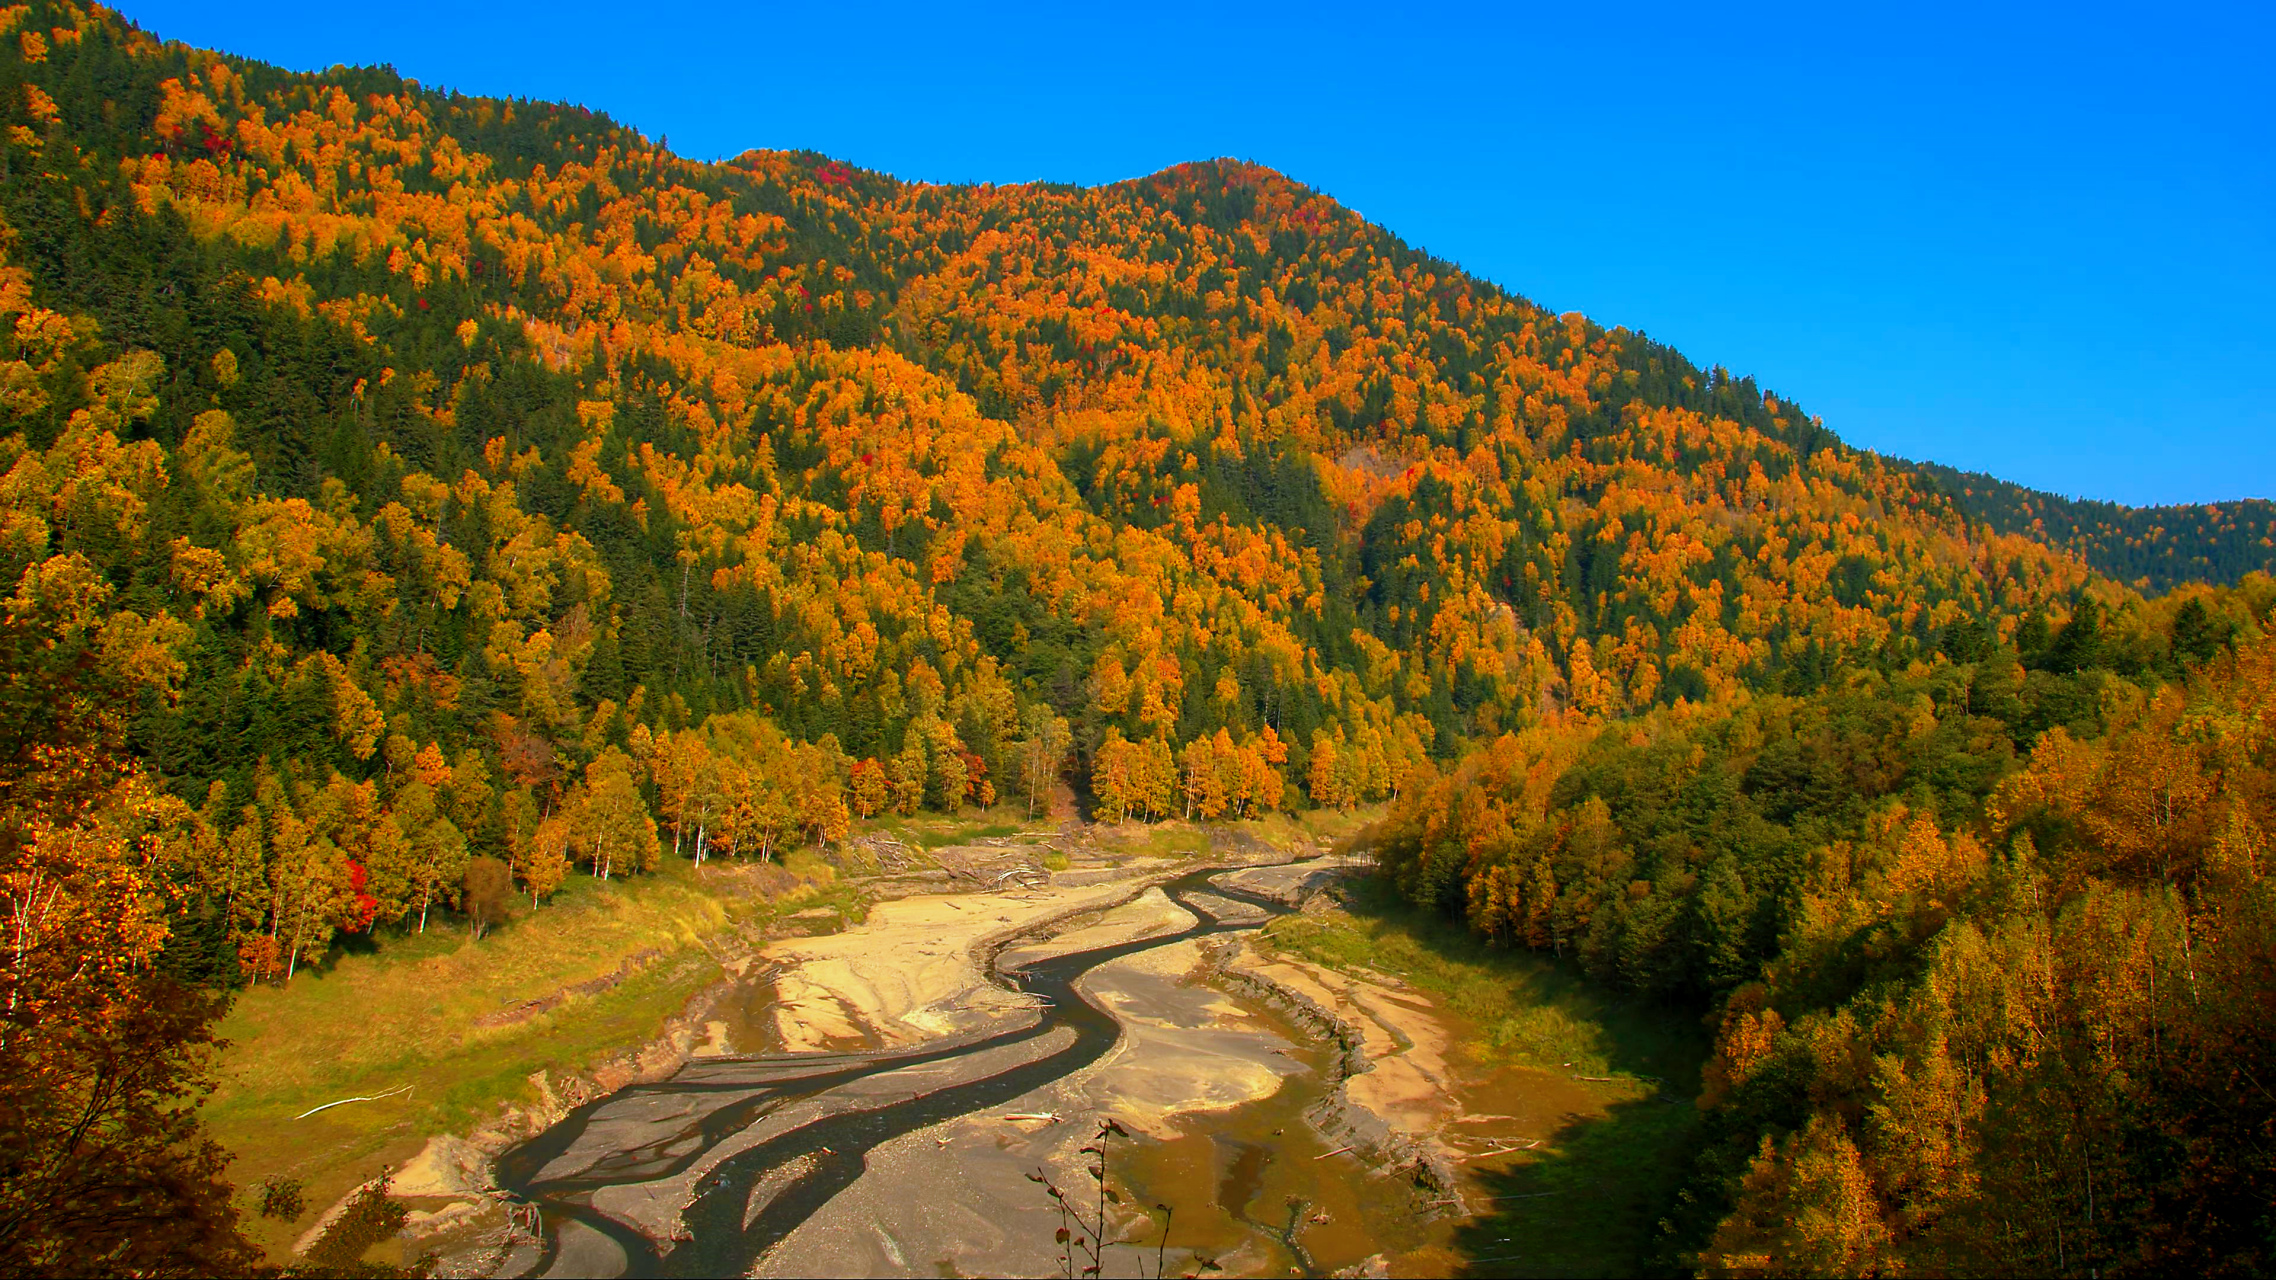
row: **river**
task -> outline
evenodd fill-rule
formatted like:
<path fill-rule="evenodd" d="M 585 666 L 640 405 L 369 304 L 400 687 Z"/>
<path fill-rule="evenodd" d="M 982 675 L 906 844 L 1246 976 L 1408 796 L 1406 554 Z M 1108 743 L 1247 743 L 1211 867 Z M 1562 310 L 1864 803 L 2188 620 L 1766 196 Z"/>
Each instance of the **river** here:
<path fill-rule="evenodd" d="M 765 1266 L 768 1254 L 864 1176 L 879 1148 L 949 1121 L 1005 1106 L 1095 1064 L 1125 1036 L 1125 1025 L 1082 980 L 1109 962 L 1196 938 L 1258 926 L 1262 915 L 1287 910 L 1279 901 L 1219 881 L 1225 867 L 1190 872 L 1161 886 L 1170 901 L 1191 914 L 1191 923 L 1170 932 L 1046 957 L 1022 959 L 1000 947 L 987 964 L 989 979 L 1032 1000 L 1036 1010 L 1005 1027 L 896 1052 L 790 1054 L 696 1059 L 667 1080 L 627 1087 L 578 1109 L 497 1160 L 498 1182 L 542 1211 L 542 1246 L 513 1260 L 515 1275 L 740 1276 Z M 895 1241 L 881 1230 L 885 1262 L 907 1263 Z M 1299 1271 L 1312 1261 L 1290 1242 Z"/>

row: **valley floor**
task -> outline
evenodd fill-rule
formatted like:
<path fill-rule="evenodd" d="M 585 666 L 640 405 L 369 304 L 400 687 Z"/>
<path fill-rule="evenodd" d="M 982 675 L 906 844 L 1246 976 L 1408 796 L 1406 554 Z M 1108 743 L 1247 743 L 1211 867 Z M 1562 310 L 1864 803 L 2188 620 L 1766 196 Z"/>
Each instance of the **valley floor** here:
<path fill-rule="evenodd" d="M 1116 1117 L 1132 1137 L 1112 1143 L 1109 1275 L 1164 1254 L 1173 1272 L 1212 1262 L 1225 1274 L 1625 1274 L 1657 1258 L 1656 1224 L 1686 1164 L 1702 1035 L 1690 1017 L 1608 1004 L 1549 963 L 1490 951 L 1401 909 L 1332 860 L 1228 874 L 1217 882 L 1302 907 L 1280 918 L 1203 894 L 1196 906 L 1264 929 L 1167 943 L 1106 961 L 1079 981 L 1121 1028 L 1105 1058 L 985 1109 L 944 1119 L 871 1148 L 857 1177 L 746 1267 L 756 1274 L 1059 1273 L 1056 1208 L 1029 1176 L 1038 1172 L 1095 1210 L 1097 1185 L 1082 1171 L 1098 1117 Z M 238 1152 L 240 1186 L 274 1175 L 304 1178 L 314 1209 L 390 1167 L 414 1223 L 373 1258 L 441 1253 L 447 1272 L 521 1274 L 541 1262 L 532 1242 L 509 1240 L 490 1157 L 584 1101 L 636 1080 L 666 1081 L 587 1114 L 544 1176 L 600 1179 L 590 1206 L 671 1250 L 702 1184 L 773 1131 L 762 1119 L 686 1161 L 664 1157 L 699 1118 L 661 1099 L 699 1076 L 728 1093 L 764 1076 L 742 1054 L 889 1052 L 969 1040 L 1035 1020 L 1034 1005 L 983 977 L 991 953 L 1008 967 L 1179 932 L 1197 917 L 1146 884 L 1180 873 L 1205 845 L 1241 845 L 1253 860 L 1322 852 L 1343 830 L 1279 823 L 1255 829 L 1025 829 L 958 844 L 952 831 L 870 841 L 875 873 L 841 879 L 831 867 L 683 869 L 545 914 L 479 944 L 402 944 L 340 962 L 294 989 L 252 992 L 232 1016 L 231 1084 L 210 1105 L 215 1131 Z M 1009 1070 L 1054 1050 L 1058 1031 L 1014 1046 L 868 1076 L 851 1100 L 795 1104 L 856 1109 Z M 624 1264 L 624 1246 L 573 1222 L 559 1226 L 552 1273 L 608 1273 Z M 322 1036 L 352 1005 L 396 1034 Z M 280 1256 L 316 1235 L 314 1213 L 268 1242 Z M 410 1090 L 293 1119 L 306 1106 L 412 1085 Z"/>
<path fill-rule="evenodd" d="M 230 1152 L 248 1233 L 280 1264 L 312 1243 L 324 1209 L 391 1168 L 398 1191 L 434 1191 L 445 1205 L 467 1185 L 466 1159 L 438 1159 L 428 1139 L 458 1134 L 492 1150 L 573 1105 L 708 1053 L 804 1049 L 825 1043 L 849 1015 L 863 1028 L 889 1028 L 898 1013 L 933 1000 L 926 983 L 968 981 L 956 947 L 926 958 L 913 947 L 860 945 L 896 975 L 848 985 L 853 1010 L 787 993 L 780 1013 L 749 997 L 766 973 L 785 967 L 760 957 L 769 944 L 828 948 L 881 905 L 886 929 L 932 912 L 952 920 L 977 904 L 956 893 L 953 906 L 914 907 L 903 900 L 978 889 L 1012 863 L 1044 872 L 1072 852 L 1095 866 L 1058 875 L 1076 883 L 1127 863 L 1173 864 L 1209 847 L 1202 831 L 1181 825 L 1097 829 L 1022 822 L 1005 812 L 958 820 L 928 816 L 869 825 L 833 863 L 803 850 L 774 866 L 715 859 L 700 867 L 668 856 L 656 873 L 604 883 L 573 875 L 548 905 L 473 940 L 463 922 L 437 911 L 426 931 L 356 939 L 284 986 L 255 985 L 240 992 L 222 1024 L 217 1088 L 201 1108 L 210 1133 Z M 282 1223 L 254 1213 L 263 1183 L 299 1181 L 309 1211 Z M 1281 820 L 1244 824 L 1244 839 L 1312 839 L 1309 829 Z M 897 1043 L 920 1031 L 854 1032 L 848 1046 Z M 998 914 L 1037 919 L 1034 901 L 1014 901 Z M 1018 899 L 1024 890 L 999 884 L 997 898 Z M 1065 905 L 1080 906 L 1079 882 Z M 863 998 L 886 1002 L 862 1012 Z"/>

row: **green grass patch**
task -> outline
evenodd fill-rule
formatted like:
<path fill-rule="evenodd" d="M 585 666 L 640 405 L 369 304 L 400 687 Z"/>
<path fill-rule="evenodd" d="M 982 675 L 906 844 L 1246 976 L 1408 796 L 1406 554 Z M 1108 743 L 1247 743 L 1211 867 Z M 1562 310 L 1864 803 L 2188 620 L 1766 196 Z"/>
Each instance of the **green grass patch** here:
<path fill-rule="evenodd" d="M 989 822 L 971 825 L 960 825 L 943 828 L 928 828 L 916 832 L 919 843 L 926 848 L 940 848 L 970 843 L 978 839 L 1008 837 L 1019 833 L 1024 828 L 1017 822 Z"/>
<path fill-rule="evenodd" d="M 1309 838 L 1343 841 L 1380 821 L 1388 813 L 1389 805 L 1379 803 L 1360 807 L 1348 812 L 1326 809 L 1306 810 L 1298 813 L 1269 815 L 1266 821 L 1279 821 Z"/>
<path fill-rule="evenodd" d="M 1192 824 L 1179 822 L 1154 825 L 1124 846 L 1127 851 L 1138 854 L 1167 857 L 1188 857 L 1213 851 L 1213 846 L 1206 829 Z"/>
<path fill-rule="evenodd" d="M 914 815 L 884 814 L 857 825 L 857 834 L 878 833 L 921 848 L 932 849 L 967 844 L 983 838 L 1000 838 L 1049 828 L 1047 824 L 1025 822 L 1021 807 L 1000 805 L 984 810 L 974 809 L 955 815 L 925 813 Z"/>
<path fill-rule="evenodd" d="M 1358 883 L 1347 911 L 1281 917 L 1263 930 L 1264 945 L 1330 967 L 1390 974 L 1428 993 L 1457 1016 L 1462 1050 L 1480 1066 L 1529 1068 L 1557 1074 L 1559 1088 L 1577 1077 L 1610 1077 L 1585 1084 L 1600 1101 L 1595 1115 L 1571 1121 L 1545 1146 L 1481 1177 L 1486 1212 L 1458 1232 L 1454 1245 L 1472 1261 L 1466 1274 L 1485 1276 L 1608 1276 L 1665 1273 L 1674 1268 L 1662 1221 L 1672 1216 L 1697 1152 L 1701 1117 L 1692 1102 L 1710 1043 L 1699 1012 L 1607 991 L 1556 958 L 1488 946 L 1451 921 L 1410 907 L 1379 879 Z"/>
<path fill-rule="evenodd" d="M 424 935 L 387 932 L 357 951 L 341 952 L 282 987 L 257 986 L 240 993 L 219 1031 L 230 1044 L 219 1064 L 220 1085 L 202 1109 L 211 1132 L 235 1157 L 230 1176 L 239 1188 L 256 1189 L 268 1177 L 299 1179 L 307 1188 L 308 1213 L 296 1224 L 251 1219 L 262 1243 L 279 1254 L 322 1208 L 386 1164 L 400 1164 L 437 1132 L 466 1132 L 506 1104 L 535 1096 L 530 1077 L 542 1069 L 557 1078 L 651 1039 L 690 996 L 721 975 L 704 942 L 744 921 L 855 895 L 832 881 L 828 865 L 793 854 L 789 868 L 715 863 L 700 869 L 668 858 L 660 872 L 604 885 L 575 878 L 547 905 L 473 942 L 462 922 L 437 918 Z M 483 1018 L 621 972 L 623 981 L 590 995 L 573 996 L 534 1018 L 482 1026 Z M 390 1096 L 303 1113 L 325 1102 L 392 1092 Z"/>
<path fill-rule="evenodd" d="M 1367 809 L 1346 813 L 1333 810 L 1309 810 L 1299 813 L 1274 812 L 1232 824 L 1233 828 L 1276 847 L 1287 848 L 1300 853 L 1310 853 L 1324 840 L 1332 845 L 1366 826 L 1381 814 L 1378 805 Z"/>
<path fill-rule="evenodd" d="M 1092 828 L 1092 838 L 1101 847 L 1122 856 L 1180 858 L 1210 852 L 1213 848 L 1209 826 L 1175 819 L 1152 823 L 1132 820 L 1113 825 L 1100 825 Z"/>

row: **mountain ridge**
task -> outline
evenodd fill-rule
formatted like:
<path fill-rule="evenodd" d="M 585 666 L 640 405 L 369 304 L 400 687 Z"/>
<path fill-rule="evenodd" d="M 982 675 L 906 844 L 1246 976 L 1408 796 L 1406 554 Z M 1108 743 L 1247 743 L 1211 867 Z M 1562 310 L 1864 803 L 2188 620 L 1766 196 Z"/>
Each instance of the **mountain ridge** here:
<path fill-rule="evenodd" d="M 375 519 L 413 540 L 378 552 L 392 581 L 481 573 L 507 547 L 456 549 L 449 510 L 498 503 L 505 525 L 540 515 L 594 588 L 582 604 L 600 668 L 585 691 L 584 651 L 563 659 L 566 697 L 531 698 L 515 656 L 561 621 L 557 604 L 437 610 L 412 636 L 448 636 L 464 678 L 498 685 L 513 715 L 621 700 L 695 649 L 715 679 L 718 615 L 745 619 L 726 651 L 754 674 L 724 698 L 864 753 L 894 746 L 845 686 L 892 704 L 857 633 L 869 615 L 828 599 L 846 573 L 879 573 L 900 633 L 950 667 L 996 663 L 1013 702 L 1047 701 L 1086 752 L 1112 727 L 1128 739 L 1288 731 L 1302 770 L 1313 733 L 1393 735 L 1411 760 L 1551 708 L 1611 714 L 1817 676 L 1853 655 L 1927 654 L 1964 614 L 1988 614 L 2006 635 L 2036 606 L 2061 619 L 2083 591 L 2134 608 L 2071 555 L 2115 561 L 2111 545 L 2032 526 L 2050 500 L 2017 488 L 1975 505 L 1964 477 L 1858 450 L 1751 380 L 1470 277 L 1266 167 L 1216 159 L 1100 186 L 904 184 L 813 152 L 749 151 L 717 165 L 671 157 L 601 112 L 424 90 L 381 68 L 303 74 L 157 41 L 96 11 L 61 7 L 53 47 L 27 27 L 9 74 L 26 119 L 14 143 L 51 176 L 17 180 L 9 211 L 34 295 L 97 318 L 109 343 L 162 349 L 156 406 L 131 436 L 243 454 L 267 503 L 303 502 L 354 544 Z M 394 608 L 374 598 L 327 611 L 324 595 L 237 558 L 216 530 L 188 540 L 224 563 L 210 595 L 261 605 L 272 629 L 336 616 L 357 635 Z M 1158 599 L 1195 591 L 1241 618 L 1233 633 L 1195 618 L 1111 620 L 1137 580 Z M 245 757 L 174 715 L 146 726 L 179 759 Z M 2214 570 L 2251 569 L 2248 530 L 2235 533 Z M 41 447 L 67 415 L 50 406 L 24 438 Z M 915 624 L 949 600 L 949 633 Z"/>
<path fill-rule="evenodd" d="M 711 473 L 805 527 L 839 526 L 853 553 L 956 576 L 930 552 L 940 538 L 1002 558 L 1010 527 L 957 528 L 980 508 L 936 516 L 944 476 L 860 411 L 820 433 L 779 390 L 769 408 L 744 391 L 767 383 L 938 377 L 1032 451 L 1018 466 L 1028 486 L 1071 482 L 1081 503 L 1056 517 L 1256 546 L 1296 575 L 1250 606 L 1319 605 L 1262 625 L 1301 655 L 1268 681 L 1360 661 L 1351 635 L 1438 639 L 1432 737 L 1463 736 L 1477 705 L 1522 706 L 1524 685 L 1599 711 L 1771 677 L 1801 653 L 1891 641 L 1890 609 L 1913 614 L 1914 645 L 1984 588 L 1976 561 L 2075 591 L 2087 579 L 2010 536 L 1985 538 L 1896 464 L 1855 449 L 1756 386 L 1630 333 L 1548 313 L 1407 246 L 1332 202 L 1262 167 L 1210 160 L 1099 188 L 904 185 L 809 152 L 748 152 L 720 166 L 662 155 L 599 112 L 423 92 L 379 70 L 300 75 L 121 34 L 115 49 L 189 77 L 113 69 L 161 142 L 155 153 L 101 125 L 87 133 L 147 220 L 183 219 L 206 256 L 228 246 L 258 303 L 345 325 L 363 372 L 285 419 L 252 422 L 233 387 L 160 400 L 155 434 L 183 440 L 198 396 L 235 413 L 258 474 L 318 499 L 310 411 L 354 424 L 395 415 L 412 429 L 379 431 L 398 469 L 502 473 L 451 405 L 516 360 L 579 384 L 576 437 L 547 426 L 510 450 L 541 458 L 520 487 L 574 486 L 554 515 L 668 512 L 678 544 L 720 587 L 772 592 L 747 510 L 717 525 Z M 1828 500 L 1898 519 L 1915 558 L 1899 569 L 1884 544 L 1803 561 L 1844 584 L 1813 603 L 1753 566 L 1764 530 Z M 30 226 L 37 285 L 101 312 L 105 272 Z M 1389 555 L 1384 503 L 1435 527 L 1463 518 L 1472 546 L 1448 559 L 1445 538 Z M 1680 513 L 1656 511 L 1677 457 L 1727 472 Z M 79 75 L 48 125 L 121 117 L 121 102 Z M 1752 582 L 1776 617 L 1731 634 L 1746 609 L 1698 608 L 1706 590 L 1744 592 Z M 1123 730 L 1209 730 L 1218 717 L 1189 698 Z M 641 181 L 706 208 L 704 231 L 642 193 Z M 386 188 L 331 205 L 318 191 L 381 172 Z M 1941 584 L 1876 593 L 1873 576 L 1926 571 Z M 1160 641 L 1130 640 L 1113 662 L 1160 665 Z M 151 335 L 113 303 L 105 330 L 130 343 Z M 437 385 L 407 394 L 392 369 L 410 357 Z M 1664 525 L 1686 547 L 1681 565 L 1654 558 Z M 1654 528 L 1646 538 L 1605 509 L 1608 494 Z M 178 347 L 168 365 L 177 381 L 205 355 Z M 1291 526 L 1255 516 L 1257 504 L 1305 513 Z M 703 439 L 740 420 L 757 440 Z M 797 696 L 760 699 L 798 724 Z M 1226 728 L 1253 730 L 1271 694 Z M 968 421 L 929 390 L 926 413 Z M 1031 659 L 1022 675 L 1031 689 L 1052 675 Z M 1681 655 L 1669 632 L 1702 631 Z"/>

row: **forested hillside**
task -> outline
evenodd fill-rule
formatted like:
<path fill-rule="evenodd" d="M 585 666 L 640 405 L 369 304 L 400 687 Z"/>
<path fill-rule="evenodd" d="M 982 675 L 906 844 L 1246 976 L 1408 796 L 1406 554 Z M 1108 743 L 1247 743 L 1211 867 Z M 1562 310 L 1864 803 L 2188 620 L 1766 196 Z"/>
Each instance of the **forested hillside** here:
<path fill-rule="evenodd" d="M 1800 1029 L 1847 1012 L 1874 966 L 1926 966 L 1945 915 L 1905 907 L 1906 942 L 1820 974 L 1793 960 L 1825 850 L 1933 843 L 1961 882 L 2091 891 L 2052 867 L 2089 823 L 1983 808 L 2080 742 L 2199 741 L 2175 698 L 2266 724 L 2266 705 L 2230 691 L 2267 628 L 2267 582 L 2146 602 L 2126 583 L 2236 578 L 2271 561 L 2265 529 L 2208 509 L 2150 536 L 2031 526 L 2040 498 L 1860 452 L 1750 380 L 1470 279 L 1273 171 L 1213 161 L 1099 189 L 903 184 L 815 154 L 770 152 L 695 164 L 584 108 L 434 92 L 379 69 L 304 75 L 157 40 L 106 9 L 42 3 L 0 10 L 0 314 L 0 581 L 10 593 L 0 675 L 0 860 L 21 945 L 7 968 L 10 1068 L 49 1083 L 8 1120 L 31 1152 L 0 1216 L 11 1249 L 74 1247 L 62 1201 L 111 1203 L 117 1221 L 213 1176 L 159 1116 L 196 1056 L 148 1060 L 115 1141 L 191 1161 L 157 1182 L 57 1191 L 93 1165 L 41 1135 L 155 1014 L 245 981 L 282 981 L 347 935 L 543 903 L 568 875 L 636 876 L 665 858 L 768 857 L 882 812 L 1036 802 L 1064 784 L 1102 821 L 1396 802 L 1412 890 L 1515 942 L 1575 949 L 1607 978 Z M 1823 1089 L 1760 1105 L 1740 1050 L 1716 1099 L 1737 1125 L 1829 1143 Z M 2184 931 L 2197 879 L 2126 862 L 2139 910 Z M 122 1234 L 116 1270 L 208 1244 Z M 1527 796 L 1495 835 L 1444 836 L 1504 793 Z M 1723 1234 L 1773 1211 L 1739 1165 L 1710 1175 L 1744 1191 Z M 1854 909 L 1839 876 L 1823 919 Z"/>
<path fill-rule="evenodd" d="M 2054 633 L 2034 626 L 2021 649 L 1960 628 L 1940 661 L 1853 670 L 1811 694 L 1748 696 L 1722 708 L 1664 709 L 1613 724 L 1567 717 L 1504 738 L 1402 799 L 1386 827 L 1386 863 L 1404 892 L 1506 945 L 1568 955 L 1604 984 L 1710 1009 L 1719 1033 L 1702 1100 L 1711 1134 L 1685 1214 L 1668 1226 L 1670 1260 L 1706 1275 L 2259 1273 L 2270 1261 L 2276 1106 L 2264 1091 L 2276 1041 L 2276 902 L 2268 878 L 2276 805 L 2276 584 L 2259 575 L 2237 593 L 2164 602 L 2118 628 L 2085 609 Z"/>

